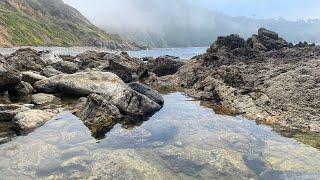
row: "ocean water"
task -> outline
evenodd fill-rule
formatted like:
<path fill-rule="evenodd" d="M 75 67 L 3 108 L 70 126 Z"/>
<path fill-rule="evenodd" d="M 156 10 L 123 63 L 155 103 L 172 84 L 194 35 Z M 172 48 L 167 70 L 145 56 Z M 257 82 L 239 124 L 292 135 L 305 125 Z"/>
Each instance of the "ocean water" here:
<path fill-rule="evenodd" d="M 129 55 L 135 57 L 157 57 L 167 55 L 179 57 L 182 59 L 190 59 L 195 56 L 205 53 L 208 48 L 209 47 L 189 47 L 185 48 L 161 48 L 148 50 L 138 51 L 128 51 Z"/>
<path fill-rule="evenodd" d="M 195 56 L 205 53 L 208 47 L 189 47 L 185 48 L 162 48 L 146 50 L 138 51 L 127 51 L 131 57 L 136 57 L 140 58 L 145 57 L 153 57 L 155 58 L 161 56 L 167 55 L 179 57 L 182 59 L 190 59 Z M 120 53 L 119 51 L 111 51 L 107 49 L 103 48 L 87 47 L 30 47 L 38 51 L 47 50 L 49 50 L 58 55 L 70 55 L 75 56 L 80 53 L 82 53 L 88 50 L 93 51 L 101 52 L 105 52 Z M 7 55 L 8 55 L 20 48 L 17 47 L 15 48 L 0 48 L 0 54 Z"/>

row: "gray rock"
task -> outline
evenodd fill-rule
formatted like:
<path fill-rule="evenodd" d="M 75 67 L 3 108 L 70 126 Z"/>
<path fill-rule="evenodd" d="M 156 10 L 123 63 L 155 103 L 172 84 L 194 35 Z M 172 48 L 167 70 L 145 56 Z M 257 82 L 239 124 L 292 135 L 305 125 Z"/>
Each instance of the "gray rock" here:
<path fill-rule="evenodd" d="M 104 71 L 108 71 L 113 73 L 120 77 L 124 82 L 128 83 L 133 81 L 133 71 L 128 67 L 112 60 L 109 60 L 109 66 L 103 69 Z"/>
<path fill-rule="evenodd" d="M 91 131 L 92 132 L 92 136 L 99 139 L 99 138 L 103 138 L 107 132 L 111 130 L 119 121 L 122 117 L 122 116 L 118 108 L 110 103 L 110 102 L 106 100 L 101 96 L 96 94 L 92 94 L 90 95 L 89 95 L 86 103 L 83 109 L 77 113 L 78 116 Z"/>
<path fill-rule="evenodd" d="M 24 131 L 28 131 L 34 129 L 43 125 L 48 121 L 54 117 L 54 115 L 58 112 L 56 112 L 49 110 L 26 110 L 28 111 L 21 112 L 14 116 L 13 121 L 16 125 L 18 130 Z"/>
<path fill-rule="evenodd" d="M 42 105 L 52 103 L 59 101 L 59 99 L 53 95 L 49 94 L 39 93 L 40 94 L 36 94 L 32 95 L 31 99 L 31 103 L 37 105 Z"/>
<path fill-rule="evenodd" d="M 156 91 L 145 85 L 137 82 L 135 82 L 127 84 L 134 90 L 146 96 L 155 102 L 160 105 L 162 105 L 164 104 L 164 100 L 161 94 L 157 91 Z"/>
<path fill-rule="evenodd" d="M 63 72 L 57 70 L 51 66 L 47 66 L 41 71 L 41 75 L 42 75 L 48 78 L 54 76 L 61 74 L 63 74 Z"/>
<path fill-rule="evenodd" d="M 10 120 L 11 122 L 14 117 L 14 116 L 20 112 L 26 111 L 33 107 L 32 105 L 26 105 L 10 104 L 0 104 L 0 122 L 3 121 L 9 122 Z"/>
<path fill-rule="evenodd" d="M 52 64 L 52 67 L 59 71 L 64 72 L 62 73 L 72 74 L 78 71 L 79 70 L 79 66 L 76 64 L 72 62 L 64 61 L 59 61 L 59 62 Z"/>
<path fill-rule="evenodd" d="M 25 82 L 27 82 L 31 84 L 32 85 L 36 82 L 42 80 L 47 79 L 48 78 L 37 73 L 30 71 L 23 71 L 25 72 L 21 72 L 22 76 L 22 80 Z"/>

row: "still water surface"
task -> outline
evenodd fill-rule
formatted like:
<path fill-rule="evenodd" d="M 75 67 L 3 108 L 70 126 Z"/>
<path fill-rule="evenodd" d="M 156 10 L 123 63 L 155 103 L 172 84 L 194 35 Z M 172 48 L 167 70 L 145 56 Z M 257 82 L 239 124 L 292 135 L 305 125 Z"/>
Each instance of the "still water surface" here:
<path fill-rule="evenodd" d="M 253 121 L 249 121 L 240 117 L 234 117 L 215 114 L 211 108 L 202 107 L 200 103 L 180 93 L 164 94 L 165 103 L 164 108 L 147 121 L 137 126 L 128 126 L 119 124 L 107 134 L 105 139 L 98 141 L 93 138 L 90 132 L 78 118 L 67 112 L 60 114 L 58 118 L 49 122 L 45 125 L 26 136 L 17 137 L 12 141 L 0 146 L 0 179 L 70 179 L 74 178 L 111 179 L 251 179 L 320 179 L 320 152 L 316 149 L 300 143 L 293 139 L 286 138 L 272 131 L 269 127 L 256 125 Z"/>

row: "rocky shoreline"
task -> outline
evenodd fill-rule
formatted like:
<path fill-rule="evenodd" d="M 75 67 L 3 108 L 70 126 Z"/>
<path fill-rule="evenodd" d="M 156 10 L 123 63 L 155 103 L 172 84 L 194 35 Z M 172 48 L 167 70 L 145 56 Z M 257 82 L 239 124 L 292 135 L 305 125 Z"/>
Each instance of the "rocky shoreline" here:
<path fill-rule="evenodd" d="M 20 49 L 8 56 L 0 56 L 0 122 L 13 122 L 8 133 L 14 132 L 18 134 L 28 132 L 44 124 L 62 111 L 69 110 L 79 117 L 90 130 L 95 138 L 100 139 L 118 123 L 123 122 L 139 122 L 144 121 L 162 108 L 164 101 L 160 93 L 152 88 L 162 90 L 177 90 L 182 91 L 193 97 L 203 100 L 212 101 L 214 109 L 221 109 L 228 114 L 238 114 L 265 124 L 280 126 L 305 132 L 320 132 L 320 47 L 313 44 L 301 43 L 294 45 L 285 41 L 275 33 L 262 28 L 257 34 L 246 40 L 236 35 L 221 37 L 208 49 L 207 53 L 184 62 L 175 59 L 176 57 L 167 56 L 156 58 L 133 58 L 124 52 L 117 54 L 88 51 L 76 56 L 52 56 L 49 51 L 36 51 L 28 48 Z M 65 97 L 76 99 L 71 107 L 64 102 Z M 0 141 L 5 142 L 7 134 L 0 134 Z"/>
<path fill-rule="evenodd" d="M 214 108 L 224 111 L 229 114 L 238 114 L 265 124 L 279 126 L 304 132 L 320 132 L 320 46 L 316 46 L 315 44 L 301 43 L 294 45 L 285 41 L 274 32 L 261 28 L 257 34 L 246 40 L 236 35 L 221 37 L 206 51 L 208 52 L 203 55 L 195 57 L 192 60 L 181 67 L 178 72 L 173 75 L 160 77 L 153 77 L 147 80 L 147 84 L 160 88 L 167 89 L 173 89 L 185 91 L 190 96 L 203 100 L 210 100 L 214 102 Z"/>

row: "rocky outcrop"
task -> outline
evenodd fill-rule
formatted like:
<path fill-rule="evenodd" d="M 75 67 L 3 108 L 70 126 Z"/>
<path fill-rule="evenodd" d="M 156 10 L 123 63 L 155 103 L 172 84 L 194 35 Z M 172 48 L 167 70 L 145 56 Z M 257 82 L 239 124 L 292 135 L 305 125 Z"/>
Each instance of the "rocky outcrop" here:
<path fill-rule="evenodd" d="M 32 105 L 26 105 L 10 104 L 0 104 L 0 121 L 5 121 L 7 122 L 12 121 L 12 120 L 16 114 L 18 114 L 20 112 L 26 111 L 33 107 Z"/>
<path fill-rule="evenodd" d="M 159 88 L 174 89 L 183 91 L 192 96 L 200 99 L 213 101 L 214 108 L 224 111 L 229 114 L 240 114 L 257 121 L 263 123 L 283 126 L 305 132 L 320 132 L 319 90 L 320 54 L 320 47 L 311 44 L 305 43 L 295 46 L 287 42 L 275 33 L 263 28 L 259 30 L 258 35 L 254 35 L 246 41 L 237 35 L 232 35 L 224 37 L 219 37 L 217 41 L 211 46 L 205 54 L 195 58 L 181 67 L 175 74 L 161 77 L 151 76 L 144 82 Z"/>

